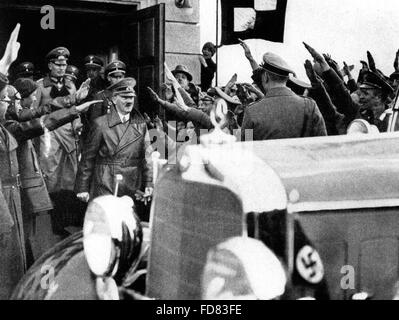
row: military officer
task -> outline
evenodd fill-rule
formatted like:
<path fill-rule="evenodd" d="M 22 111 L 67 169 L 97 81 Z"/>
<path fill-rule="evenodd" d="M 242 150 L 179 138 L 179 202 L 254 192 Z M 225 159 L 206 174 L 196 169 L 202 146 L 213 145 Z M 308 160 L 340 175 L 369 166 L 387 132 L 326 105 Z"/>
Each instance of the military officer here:
<path fill-rule="evenodd" d="M 123 176 L 123 180 L 119 186 L 118 196 L 126 195 L 134 198 L 139 191 L 144 187 L 146 196 L 151 196 L 152 190 L 151 142 L 144 117 L 134 107 L 136 81 L 132 78 L 126 78 L 110 86 L 107 90 L 112 93 L 112 105 L 111 112 L 100 117 L 95 120 L 84 145 L 81 161 L 79 167 L 75 188 L 78 198 L 86 202 L 99 196 L 114 194 L 116 180 L 115 175 L 119 174 Z"/>
<path fill-rule="evenodd" d="M 0 206 L 1 210 L 0 215 L 0 245 L 1 249 L 0 260 L 0 300 L 8 299 L 14 287 L 22 277 L 26 269 L 26 263 L 25 242 L 21 206 L 20 189 L 19 170 L 16 150 L 18 145 L 15 139 L 6 129 L 1 123 L 0 125 L 0 177 L 1 183 Z M 0 116 L 4 117 L 10 101 L 7 91 L 6 86 L 8 79 L 3 73 L 0 73 Z"/>
<path fill-rule="evenodd" d="M 23 62 L 18 65 L 15 70 L 16 78 L 15 76 L 16 79 L 21 78 L 29 78 L 33 80 L 35 69 L 34 64 L 31 62 Z"/>
<path fill-rule="evenodd" d="M 248 107 L 245 112 L 243 121 L 241 134 L 243 141 L 252 135 L 254 140 L 262 140 L 291 138 L 321 136 L 327 135 L 326 128 L 324 120 L 316 103 L 312 99 L 298 96 L 287 87 L 287 82 L 290 74 L 294 73 L 290 67 L 282 58 L 275 54 L 270 52 L 264 54 L 263 59 L 261 80 L 263 88 L 266 93 L 265 98 Z"/>
<path fill-rule="evenodd" d="M 105 89 L 107 85 L 106 86 L 106 81 L 102 78 L 101 73 L 104 64 L 102 60 L 98 57 L 94 55 L 88 55 L 85 59 L 85 67 L 87 79 L 90 79 L 90 88 L 87 100 L 92 100 L 97 93 Z"/>
<path fill-rule="evenodd" d="M 80 119 L 77 119 L 61 127 L 56 130 L 41 137 L 37 147 L 40 158 L 40 165 L 46 180 L 49 194 L 63 190 L 73 190 L 78 163 L 77 150 L 78 132 L 81 127 Z M 40 107 L 45 105 L 60 97 L 65 97 L 69 102 L 68 108 L 87 97 L 88 89 L 88 83 L 83 83 L 78 92 L 73 82 L 65 81 L 65 72 L 67 67 L 67 63 L 70 53 L 68 49 L 64 47 L 59 47 L 50 51 L 47 55 L 48 65 L 50 72 L 46 77 L 38 81 L 38 88 L 36 91 L 36 100 L 32 108 Z"/>
<path fill-rule="evenodd" d="M 82 135 L 84 141 L 89 131 L 92 124 L 95 119 L 111 112 L 112 105 L 112 93 L 109 89 L 105 89 L 101 91 L 94 95 L 94 100 L 101 100 L 104 102 L 93 105 L 87 113 L 86 116 L 85 126 Z M 125 78 L 126 70 L 126 64 L 121 61 L 113 61 L 106 66 L 104 73 L 106 78 L 109 85 L 112 85 Z"/>
<path fill-rule="evenodd" d="M 328 64 L 324 56 L 304 42 L 305 46 L 314 59 L 315 67 L 321 71 L 324 80 L 329 88 L 329 93 L 337 108 L 337 111 L 343 115 L 342 123 L 339 123 L 339 132 L 346 135 L 348 125 L 355 119 L 362 119 L 368 121 L 371 125 L 375 125 L 380 132 L 387 132 L 389 124 L 389 118 L 385 112 L 389 108 L 388 104 L 390 95 L 394 94 L 394 90 L 389 84 L 378 72 L 366 71 L 362 71 L 362 80 L 359 89 L 359 102 L 354 101 L 344 82 Z"/>
<path fill-rule="evenodd" d="M 108 113 L 110 113 L 112 105 L 111 99 L 112 97 L 112 93 L 109 89 L 105 89 L 97 94 L 95 97 L 96 100 L 103 100 L 103 105 L 96 105 L 92 107 L 93 111 L 91 114 L 91 122 L 98 117 Z M 105 76 L 110 86 L 115 84 L 121 80 L 125 78 L 126 70 L 126 64 L 121 61 L 114 61 L 107 65 L 105 69 Z"/>
<path fill-rule="evenodd" d="M 65 80 L 72 82 L 75 86 L 78 79 L 79 74 L 79 70 L 76 66 L 72 65 L 68 65 L 65 72 Z"/>

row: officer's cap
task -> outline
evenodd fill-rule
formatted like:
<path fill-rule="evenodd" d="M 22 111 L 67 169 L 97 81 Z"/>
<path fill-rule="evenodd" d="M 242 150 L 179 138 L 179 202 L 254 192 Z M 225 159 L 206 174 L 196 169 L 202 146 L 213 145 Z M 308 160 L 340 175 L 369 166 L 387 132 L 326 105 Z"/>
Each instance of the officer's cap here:
<path fill-rule="evenodd" d="M 367 71 L 360 86 L 360 89 L 379 89 L 388 94 L 392 94 L 394 90 L 393 89 L 389 84 L 387 81 L 377 74 L 373 72 L 369 71 Z"/>
<path fill-rule="evenodd" d="M 110 86 L 107 90 L 112 91 L 114 96 L 115 95 L 134 96 L 135 96 L 135 92 L 134 88 L 136 85 L 136 80 L 133 78 L 125 78 Z"/>
<path fill-rule="evenodd" d="M 76 66 L 72 65 L 68 65 L 65 72 L 66 75 L 71 77 L 76 81 L 79 74 L 79 70 Z"/>
<path fill-rule="evenodd" d="M 46 59 L 51 62 L 66 62 L 68 59 L 70 55 L 70 53 L 68 49 L 64 47 L 57 47 L 49 52 L 46 56 Z"/>
<path fill-rule="evenodd" d="M 105 74 L 107 75 L 111 75 L 115 73 L 121 73 L 125 74 L 126 72 L 126 64 L 121 61 L 113 61 L 106 66 L 105 70 Z"/>
<path fill-rule="evenodd" d="M 289 75 L 289 80 L 288 82 L 294 86 L 304 89 L 311 89 L 312 87 L 312 85 L 293 76 L 294 75 Z"/>
<path fill-rule="evenodd" d="M 104 64 L 102 60 L 98 57 L 94 55 L 88 55 L 84 60 L 86 68 L 91 68 L 89 67 L 95 68 L 99 68 L 103 67 Z"/>
<path fill-rule="evenodd" d="M 27 76 L 32 76 L 34 73 L 34 64 L 31 62 L 23 62 L 18 65 L 15 70 L 17 75 L 20 76 L 22 75 Z"/>
<path fill-rule="evenodd" d="M 261 67 L 267 71 L 280 76 L 288 77 L 290 73 L 294 74 L 294 72 L 287 62 L 285 61 L 279 56 L 273 53 L 269 52 L 263 55 L 263 62 L 261 66 Z"/>

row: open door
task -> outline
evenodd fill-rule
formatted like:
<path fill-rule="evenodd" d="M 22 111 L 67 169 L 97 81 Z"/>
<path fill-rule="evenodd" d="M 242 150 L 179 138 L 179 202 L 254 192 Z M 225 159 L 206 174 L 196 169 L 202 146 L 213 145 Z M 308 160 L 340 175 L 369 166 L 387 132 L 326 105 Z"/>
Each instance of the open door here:
<path fill-rule="evenodd" d="M 151 102 L 146 87 L 150 87 L 159 93 L 164 77 L 164 69 L 165 25 L 165 4 L 160 4 L 136 12 L 134 19 L 129 18 L 131 22 L 128 25 L 128 29 L 125 37 L 126 41 L 121 45 L 125 47 L 124 53 L 128 55 L 125 59 L 128 61 L 128 74 L 134 75 L 138 81 L 137 90 L 139 102 L 139 108 L 141 112 L 145 112 L 152 116 L 155 113 L 159 113 L 159 106 Z"/>

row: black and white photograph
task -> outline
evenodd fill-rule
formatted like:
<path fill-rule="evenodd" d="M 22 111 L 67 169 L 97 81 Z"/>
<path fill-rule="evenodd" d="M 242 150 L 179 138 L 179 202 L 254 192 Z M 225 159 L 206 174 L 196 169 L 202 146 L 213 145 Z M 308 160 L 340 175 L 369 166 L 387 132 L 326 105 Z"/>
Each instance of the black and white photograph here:
<path fill-rule="evenodd" d="M 399 94 L 399 1 L 391 0 L 0 0 L 0 300 L 115 300 L 146 301 L 148 316 L 196 319 L 218 316 L 228 319 L 251 319 L 248 301 L 343 300 L 399 300 Z"/>

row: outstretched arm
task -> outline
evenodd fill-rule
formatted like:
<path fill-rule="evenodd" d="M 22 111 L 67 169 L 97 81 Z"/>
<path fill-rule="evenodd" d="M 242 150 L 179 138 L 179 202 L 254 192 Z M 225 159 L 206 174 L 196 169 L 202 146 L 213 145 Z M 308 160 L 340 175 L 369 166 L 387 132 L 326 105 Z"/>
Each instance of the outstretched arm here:
<path fill-rule="evenodd" d="M 11 35 L 7 44 L 5 52 L 1 60 L 0 61 L 0 72 L 4 74 L 4 75 L 8 75 L 8 72 L 10 67 L 13 62 L 17 59 L 19 50 L 21 45 L 18 41 L 18 37 L 20 29 L 20 24 L 18 23 L 11 34 Z"/>
<path fill-rule="evenodd" d="M 249 47 L 243 40 L 239 39 L 237 40 L 239 41 L 241 46 L 244 50 L 246 58 L 247 58 L 250 63 L 252 70 L 255 70 L 260 67 L 253 57 L 251 51 Z"/>

